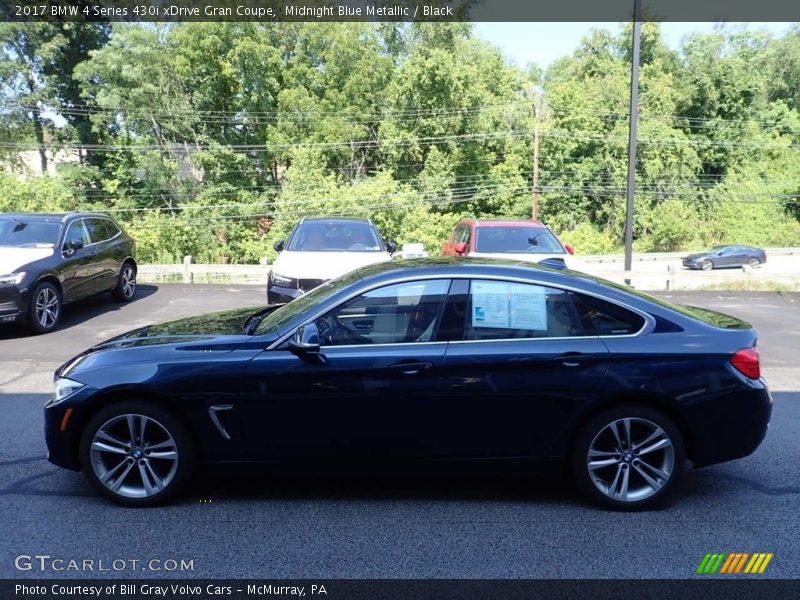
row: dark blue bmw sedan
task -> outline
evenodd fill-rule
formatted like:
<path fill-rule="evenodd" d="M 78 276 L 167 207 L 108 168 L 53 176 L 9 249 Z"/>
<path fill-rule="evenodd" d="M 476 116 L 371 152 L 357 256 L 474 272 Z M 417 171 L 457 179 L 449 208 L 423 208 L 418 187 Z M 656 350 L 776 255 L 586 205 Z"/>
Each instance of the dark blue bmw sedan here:
<path fill-rule="evenodd" d="M 422 461 L 463 461 L 556 459 L 567 466 L 578 487 L 588 496 L 611 508 L 640 509 L 664 502 L 689 461 L 697 468 L 750 455 L 765 437 L 773 402 L 760 372 L 755 332 L 747 323 L 718 312 L 673 305 L 626 288 L 571 271 L 503 261 L 438 258 L 388 263 L 364 268 L 329 282 L 288 304 L 255 310 L 228 311 L 141 328 L 93 347 L 66 363 L 56 373 L 54 395 L 44 409 L 49 461 L 68 469 L 81 470 L 101 494 L 123 505 L 142 506 L 164 502 L 185 486 L 197 462 Z"/>

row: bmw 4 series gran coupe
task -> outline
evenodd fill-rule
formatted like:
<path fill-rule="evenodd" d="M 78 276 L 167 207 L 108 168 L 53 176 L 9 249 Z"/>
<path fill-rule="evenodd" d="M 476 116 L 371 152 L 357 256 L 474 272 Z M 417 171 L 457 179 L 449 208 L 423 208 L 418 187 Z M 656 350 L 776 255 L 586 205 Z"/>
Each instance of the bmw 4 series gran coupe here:
<path fill-rule="evenodd" d="M 747 456 L 759 446 L 767 430 L 773 400 L 760 373 L 755 331 L 746 323 L 718 312 L 670 304 L 621 286 L 570 271 L 502 260 L 437 258 L 402 261 L 365 267 L 325 284 L 287 304 L 254 310 L 233 310 L 141 328 L 91 348 L 56 370 L 54 395 L 44 409 L 49 461 L 68 469 L 81 470 L 99 492 L 122 505 L 145 506 L 168 500 L 185 485 L 198 462 L 421 461 L 464 461 L 553 459 L 568 467 L 580 490 L 608 508 L 647 508 L 668 498 L 689 460 L 696 468 Z"/>

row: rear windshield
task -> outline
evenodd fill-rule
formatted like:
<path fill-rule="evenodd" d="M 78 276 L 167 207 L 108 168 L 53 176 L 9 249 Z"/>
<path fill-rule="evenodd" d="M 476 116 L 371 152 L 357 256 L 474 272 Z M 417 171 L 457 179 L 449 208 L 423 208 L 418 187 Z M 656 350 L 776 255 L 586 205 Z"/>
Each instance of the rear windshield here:
<path fill-rule="evenodd" d="M 291 238 L 287 247 L 288 251 L 331 252 L 349 251 L 354 252 L 378 252 L 382 250 L 381 243 L 373 226 L 368 223 L 360 222 L 337 222 L 307 222 L 298 226 Z"/>
<path fill-rule="evenodd" d="M 28 221 L 19 219 L 4 218 L 0 220 L 0 246 L 27 247 L 52 247 L 57 244 L 60 231 L 60 224 L 42 221 Z"/>
<path fill-rule="evenodd" d="M 517 253 L 540 254 L 566 254 L 565 250 L 552 232 L 544 227 L 529 226 L 507 227 L 477 227 L 476 251 L 486 253 Z"/>

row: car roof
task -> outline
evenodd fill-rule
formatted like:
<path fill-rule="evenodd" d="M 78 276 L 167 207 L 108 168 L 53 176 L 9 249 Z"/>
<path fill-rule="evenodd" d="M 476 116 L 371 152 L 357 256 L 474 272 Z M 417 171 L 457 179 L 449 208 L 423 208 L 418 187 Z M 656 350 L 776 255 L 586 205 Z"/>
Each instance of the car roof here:
<path fill-rule="evenodd" d="M 314 222 L 334 222 L 338 223 L 351 222 L 355 222 L 369 224 L 373 223 L 370 219 L 358 217 L 336 217 L 338 216 L 324 217 L 317 216 L 313 217 L 304 217 L 299 223 Z"/>
<path fill-rule="evenodd" d="M 43 213 L 18 213 L 0 213 L 0 218 L 22 219 L 32 221 L 49 221 L 64 222 L 78 218 L 90 217 L 111 218 L 104 214 L 92 212 L 65 212 Z"/>
<path fill-rule="evenodd" d="M 487 219 L 468 219 L 465 221 L 472 222 L 477 227 L 509 227 L 532 226 L 547 227 L 543 223 L 537 220 L 530 219 L 524 220 L 509 220 Z"/>

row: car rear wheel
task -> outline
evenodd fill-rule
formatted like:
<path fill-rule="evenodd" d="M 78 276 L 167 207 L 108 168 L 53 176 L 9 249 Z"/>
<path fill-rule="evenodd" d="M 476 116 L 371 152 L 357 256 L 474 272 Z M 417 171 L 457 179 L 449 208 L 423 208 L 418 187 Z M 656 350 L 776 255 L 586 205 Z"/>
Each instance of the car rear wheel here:
<path fill-rule="evenodd" d="M 577 436 L 571 460 L 573 475 L 578 486 L 588 497 L 609 508 L 620 510 L 641 510 L 658 506 L 667 499 L 682 474 L 686 458 L 684 441 L 677 427 L 667 416 L 656 410 L 637 406 L 622 406 L 604 412 L 592 419 Z"/>
<path fill-rule="evenodd" d="M 133 507 L 151 506 L 165 502 L 178 493 L 190 477 L 194 462 L 194 449 L 189 435 L 182 423 L 171 414 L 157 406 L 145 402 L 127 401 L 111 405 L 94 416 L 86 426 L 80 441 L 80 456 L 83 473 L 94 487 L 104 496 L 121 505 Z"/>
<path fill-rule="evenodd" d="M 115 300 L 122 302 L 127 302 L 133 300 L 136 290 L 136 269 L 132 262 L 127 261 L 123 264 L 118 277 L 117 284 L 112 291 L 112 295 Z"/>
<path fill-rule="evenodd" d="M 708 260 L 704 260 L 700 265 L 702 270 L 706 271 L 709 270 L 713 269 L 714 266 L 712 261 Z"/>
<path fill-rule="evenodd" d="M 757 258 L 750 258 L 747 262 L 747 263 L 751 268 L 755 268 L 759 266 L 762 262 Z"/>
<path fill-rule="evenodd" d="M 55 329 L 61 318 L 62 306 L 61 295 L 57 287 L 51 283 L 44 282 L 37 285 L 31 294 L 28 315 L 28 322 L 30 331 L 35 334 L 41 334 L 49 332 Z"/>

